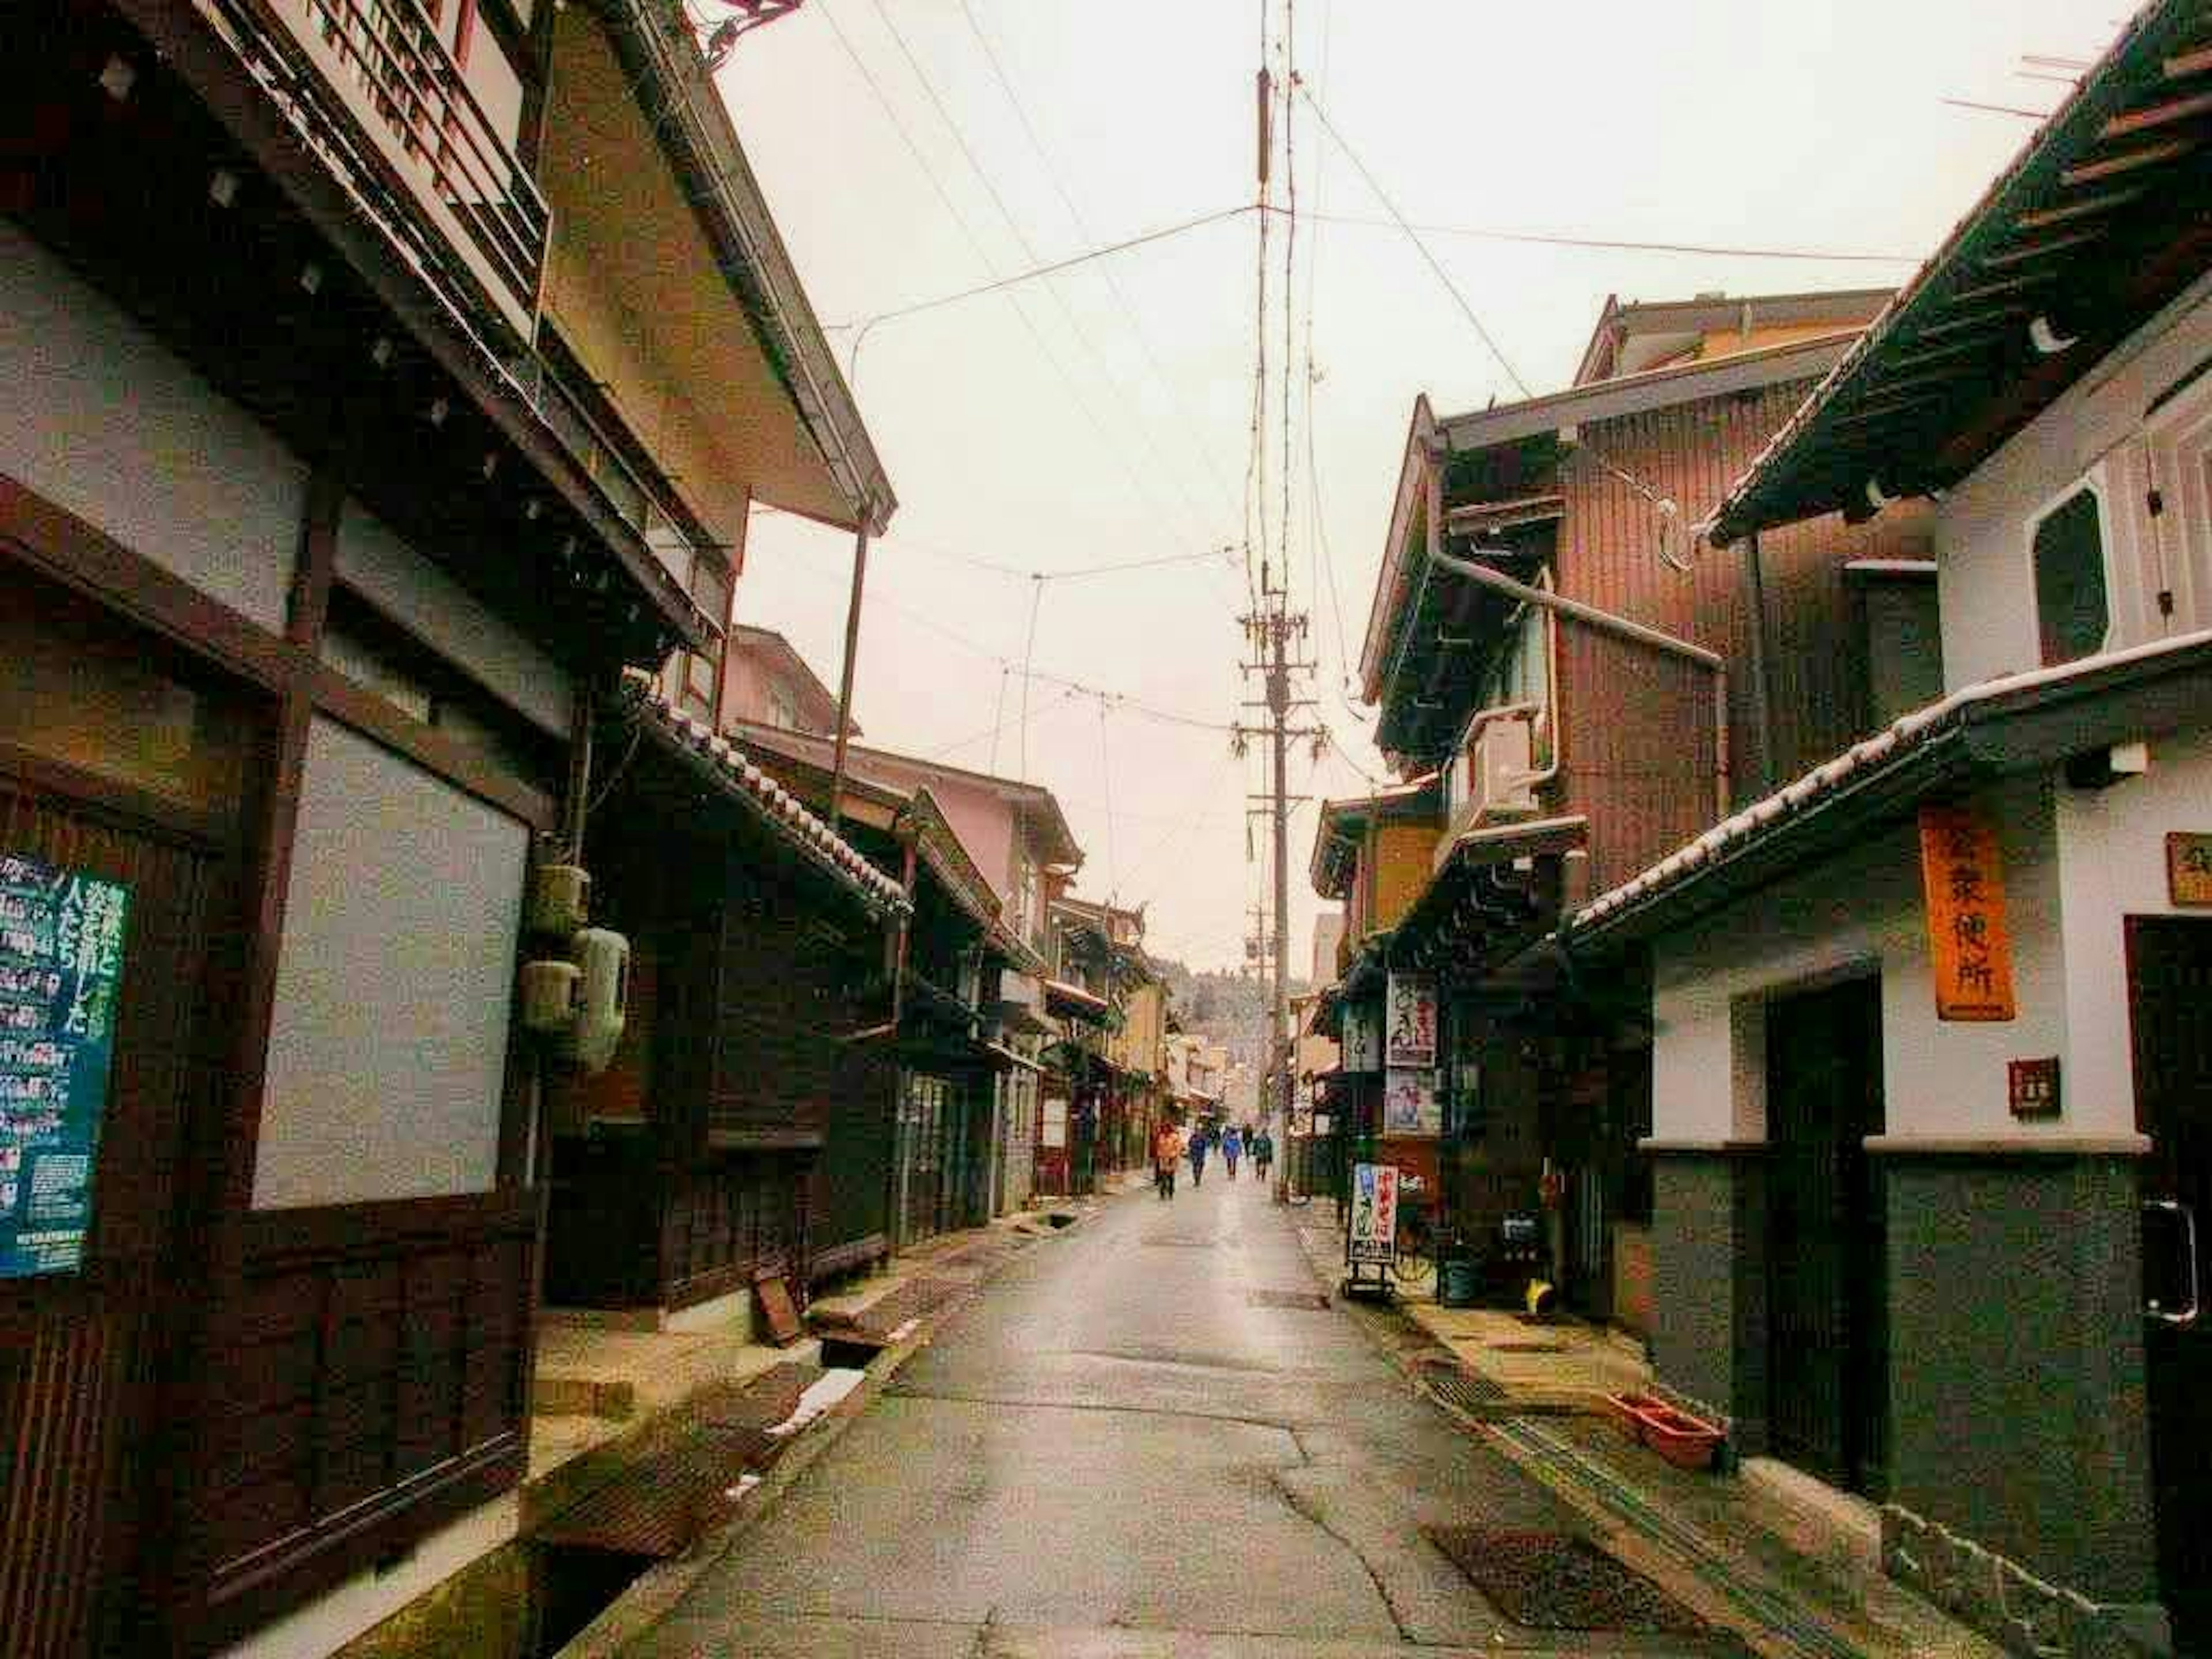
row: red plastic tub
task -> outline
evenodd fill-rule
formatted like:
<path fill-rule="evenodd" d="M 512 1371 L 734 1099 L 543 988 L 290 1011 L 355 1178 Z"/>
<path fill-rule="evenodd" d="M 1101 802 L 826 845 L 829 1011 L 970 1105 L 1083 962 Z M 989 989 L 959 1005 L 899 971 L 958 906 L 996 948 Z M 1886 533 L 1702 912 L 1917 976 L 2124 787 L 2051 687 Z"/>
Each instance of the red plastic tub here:
<path fill-rule="evenodd" d="M 1638 1395 L 1608 1395 L 1608 1401 L 1634 1441 L 1651 1447 L 1674 1467 L 1700 1471 L 1712 1468 L 1724 1436 L 1719 1428 L 1680 1411 L 1656 1396 Z"/>

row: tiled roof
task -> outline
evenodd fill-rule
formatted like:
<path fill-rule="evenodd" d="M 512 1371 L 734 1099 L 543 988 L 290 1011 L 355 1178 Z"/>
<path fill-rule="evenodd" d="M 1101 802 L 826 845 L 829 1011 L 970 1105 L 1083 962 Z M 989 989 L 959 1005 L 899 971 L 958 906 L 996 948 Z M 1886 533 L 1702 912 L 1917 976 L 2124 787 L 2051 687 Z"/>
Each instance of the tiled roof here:
<path fill-rule="evenodd" d="M 771 829 L 802 855 L 848 887 L 871 907 L 901 914 L 910 908 L 902 887 L 726 740 L 702 722 L 672 706 L 656 685 L 638 688 L 640 707 L 672 737 L 715 767 L 730 792 L 758 812 Z"/>

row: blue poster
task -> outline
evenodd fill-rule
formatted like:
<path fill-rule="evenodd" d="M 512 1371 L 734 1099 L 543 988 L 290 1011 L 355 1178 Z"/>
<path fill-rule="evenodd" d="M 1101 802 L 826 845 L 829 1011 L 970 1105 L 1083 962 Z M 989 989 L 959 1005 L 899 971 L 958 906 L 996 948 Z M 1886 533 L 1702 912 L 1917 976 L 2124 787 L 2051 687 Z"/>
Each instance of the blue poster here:
<path fill-rule="evenodd" d="M 106 1097 L 130 893 L 125 886 L 17 855 L 0 854 L 0 1279 L 70 1272 L 81 1267 L 90 1220 L 96 1149 Z"/>

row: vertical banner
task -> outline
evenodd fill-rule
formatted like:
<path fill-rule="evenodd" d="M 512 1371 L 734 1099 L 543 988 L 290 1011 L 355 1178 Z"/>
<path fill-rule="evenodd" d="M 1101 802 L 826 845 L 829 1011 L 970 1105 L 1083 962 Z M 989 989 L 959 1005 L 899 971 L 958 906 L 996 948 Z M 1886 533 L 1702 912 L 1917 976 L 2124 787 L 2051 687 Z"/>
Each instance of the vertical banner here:
<path fill-rule="evenodd" d="M 127 887 L 15 855 L 0 854 L 0 1279 L 70 1272 L 81 1267 L 91 1218 L 94 1161 L 108 1085 L 129 897 Z"/>
<path fill-rule="evenodd" d="M 1434 1071 L 1394 1069 L 1388 1073 L 1384 1094 L 1382 1134 L 1395 1138 L 1421 1137 L 1434 1138 L 1442 1134 L 1442 1111 Z"/>
<path fill-rule="evenodd" d="M 2010 1021 L 2016 1014 L 2001 851 L 1993 831 L 1971 806 L 1923 805 L 1919 814 L 1921 861 L 1937 1015 L 1944 1021 Z"/>
<path fill-rule="evenodd" d="M 1348 1262 L 1392 1264 L 1395 1260 L 1395 1231 L 1399 1171 L 1395 1165 L 1355 1164 L 1346 1245 Z"/>
<path fill-rule="evenodd" d="M 1345 1006 L 1342 1016 L 1341 1068 L 1347 1073 L 1365 1074 L 1382 1070 L 1380 1010 L 1371 1003 Z"/>
<path fill-rule="evenodd" d="M 1385 1065 L 1392 1068 L 1432 1068 L 1437 1058 L 1437 995 L 1434 981 L 1427 977 L 1392 973 L 1389 975 L 1386 1012 Z"/>

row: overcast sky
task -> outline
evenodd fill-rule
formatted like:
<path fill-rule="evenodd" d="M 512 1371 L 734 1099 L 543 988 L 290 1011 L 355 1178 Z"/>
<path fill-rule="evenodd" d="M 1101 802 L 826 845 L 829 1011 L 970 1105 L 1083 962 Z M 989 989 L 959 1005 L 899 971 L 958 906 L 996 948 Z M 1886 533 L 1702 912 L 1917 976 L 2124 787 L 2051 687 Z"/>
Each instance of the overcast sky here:
<path fill-rule="evenodd" d="M 1237 613 L 1245 605 L 1257 221 L 1249 212 L 1002 292 L 876 323 L 860 347 L 854 387 L 902 504 L 871 565 L 855 707 L 870 742 L 1038 781 L 1055 790 L 1088 854 L 1081 890 L 1148 908 L 1150 945 L 1197 966 L 1236 965 L 1267 878 L 1265 830 L 1244 822 L 1262 750 L 1238 763 L 1220 726 L 1239 717 Z M 1443 264 L 1521 377 L 1540 393 L 1566 383 L 1607 294 L 1644 300 L 1865 286 L 1903 281 L 2034 130 L 2029 119 L 1945 106 L 1945 97 L 2048 110 L 2066 88 L 2023 74 L 2022 54 L 2090 58 L 2123 21 L 2114 0 L 1712 0 L 1508 7 L 1477 0 L 1295 0 L 1296 69 L 1330 124 L 1409 221 Z M 1250 0 L 805 0 L 800 11 L 743 40 L 719 82 L 841 362 L 866 319 L 1251 202 L 1260 6 Z M 1425 390 L 1443 414 L 1516 397 L 1512 380 L 1306 103 L 1290 128 L 1297 190 L 1289 558 L 1293 605 L 1312 614 L 1313 693 L 1341 751 L 1293 764 L 1298 793 L 1356 795 L 1382 774 L 1363 710 L 1346 707 L 1413 399 Z M 849 568 L 849 539 L 783 515 L 758 514 L 737 600 L 739 620 L 781 629 L 834 686 Z M 1897 257 L 1878 264 L 1560 247 L 1464 234 L 1471 230 Z M 1309 960 L 1313 805 L 1292 820 L 1293 971 Z M 1284 436 L 1273 398 L 1267 418 L 1267 544 L 1280 566 Z M 1271 229 L 1270 378 L 1285 358 L 1281 219 Z M 1237 552 L 1139 572 L 1034 583 L 1024 572 L 1062 573 L 1224 548 Z M 1037 597 L 1027 727 L 1018 673 Z M 1275 201 L 1288 201 L 1279 136 Z M 1065 680 L 1127 698 L 1104 705 Z"/>

